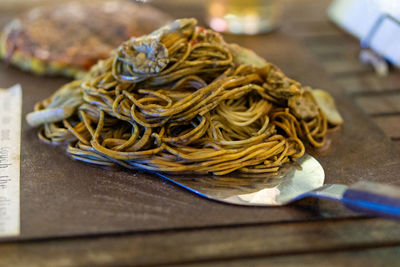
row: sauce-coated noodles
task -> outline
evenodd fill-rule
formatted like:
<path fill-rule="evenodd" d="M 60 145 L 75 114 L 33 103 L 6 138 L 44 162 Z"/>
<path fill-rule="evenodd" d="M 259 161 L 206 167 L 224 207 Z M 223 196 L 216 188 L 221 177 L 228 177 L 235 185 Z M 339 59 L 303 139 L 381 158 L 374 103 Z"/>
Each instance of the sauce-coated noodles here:
<path fill-rule="evenodd" d="M 28 121 L 33 125 L 44 124 L 39 133 L 40 139 L 53 143 L 68 143 L 67 151 L 73 158 L 99 165 L 111 165 L 118 164 L 127 168 L 178 173 L 210 173 L 221 175 L 236 171 L 247 173 L 262 173 L 275 172 L 284 163 L 301 156 L 305 153 L 304 141 L 316 147 L 324 146 L 328 124 L 327 119 L 312 97 L 312 90 L 287 77 L 274 65 L 266 63 L 261 67 L 237 64 L 232 52 L 232 47 L 224 42 L 218 33 L 195 26 L 194 19 L 180 20 L 149 35 L 127 41 L 108 59 L 97 64 L 90 72 L 85 81 L 74 81 L 64 86 L 51 97 L 37 104 Z"/>

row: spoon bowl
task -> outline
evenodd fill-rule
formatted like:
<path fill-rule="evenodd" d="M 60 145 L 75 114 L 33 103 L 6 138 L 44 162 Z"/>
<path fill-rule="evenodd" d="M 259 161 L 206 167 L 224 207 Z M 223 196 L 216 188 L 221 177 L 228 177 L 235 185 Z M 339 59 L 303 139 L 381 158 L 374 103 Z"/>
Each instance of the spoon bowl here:
<path fill-rule="evenodd" d="M 255 206 L 282 206 L 306 197 L 310 197 L 323 198 L 342 202 L 349 208 L 356 211 L 372 213 L 385 216 L 389 215 L 400 216 L 400 188 L 393 186 L 362 181 L 353 185 L 349 186 L 337 184 L 324 184 L 325 174 L 322 166 L 315 158 L 307 154 L 294 162 L 286 164 L 276 173 L 266 174 L 255 174 L 247 175 L 235 173 L 223 176 L 197 175 L 173 175 L 158 173 L 159 176 L 194 193 L 206 198 L 222 202 L 236 205 Z"/>

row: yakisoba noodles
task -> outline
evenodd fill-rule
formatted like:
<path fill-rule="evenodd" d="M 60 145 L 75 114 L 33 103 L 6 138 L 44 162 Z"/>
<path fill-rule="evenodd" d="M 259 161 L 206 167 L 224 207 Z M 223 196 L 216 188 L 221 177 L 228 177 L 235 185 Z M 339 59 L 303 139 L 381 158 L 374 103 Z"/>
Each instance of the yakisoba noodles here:
<path fill-rule="evenodd" d="M 275 66 L 262 60 L 250 51 L 235 45 L 226 44 L 218 33 L 198 27 L 194 19 L 181 19 L 156 31 L 149 35 L 131 39 L 122 44 L 110 57 L 94 66 L 84 80 L 71 82 L 62 87 L 50 97 L 36 104 L 34 111 L 27 116 L 28 122 L 34 126 L 42 125 L 39 131 L 40 139 L 50 143 L 68 143 L 67 153 L 75 159 L 99 165 L 120 165 L 127 168 L 176 173 L 208 173 L 222 175 L 236 171 L 247 173 L 265 173 L 277 171 L 282 164 L 302 156 L 305 151 L 305 142 L 315 147 L 324 146 L 327 128 L 342 123 L 342 119 L 335 109 L 332 98 L 321 90 L 313 90 L 287 77 Z"/>

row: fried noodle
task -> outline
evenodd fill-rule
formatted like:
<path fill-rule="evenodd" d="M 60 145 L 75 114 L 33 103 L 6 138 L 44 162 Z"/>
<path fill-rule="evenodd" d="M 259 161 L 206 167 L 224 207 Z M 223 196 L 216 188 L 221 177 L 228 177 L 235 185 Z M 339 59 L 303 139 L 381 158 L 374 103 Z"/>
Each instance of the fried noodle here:
<path fill-rule="evenodd" d="M 72 158 L 94 164 L 108 166 L 117 164 L 130 169 L 141 169 L 171 173 L 208 173 L 222 175 L 237 171 L 244 173 L 267 173 L 277 171 L 282 164 L 302 156 L 305 151 L 304 141 L 315 147 L 324 147 L 328 125 L 327 119 L 310 94 L 311 89 L 287 77 L 275 66 L 267 62 L 261 67 L 236 63 L 230 44 L 225 43 L 218 33 L 196 26 L 194 20 L 187 19 L 178 21 L 147 36 L 126 41 L 106 60 L 100 62 L 92 68 L 86 79 L 67 84 L 49 98 L 36 104 L 32 116 L 40 117 L 40 122 L 32 125 L 43 125 L 39 131 L 40 138 L 49 143 L 68 143 L 67 152 Z M 65 115 L 55 118 L 55 111 Z M 65 113 L 71 106 L 73 111 Z"/>

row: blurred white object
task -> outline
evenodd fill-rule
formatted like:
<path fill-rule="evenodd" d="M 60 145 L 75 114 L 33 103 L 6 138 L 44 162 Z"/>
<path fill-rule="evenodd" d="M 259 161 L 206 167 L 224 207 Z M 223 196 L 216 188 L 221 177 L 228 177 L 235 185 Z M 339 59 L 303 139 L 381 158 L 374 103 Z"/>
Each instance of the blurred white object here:
<path fill-rule="evenodd" d="M 359 53 L 359 58 L 363 63 L 372 65 L 376 73 L 380 76 L 385 76 L 389 73 L 389 68 L 388 64 L 382 57 L 378 55 L 373 51 L 369 49 L 364 49 Z"/>
<path fill-rule="evenodd" d="M 400 0 L 334 0 L 328 10 L 328 14 L 330 19 L 353 35 L 360 39 L 363 47 L 371 49 L 394 65 L 400 67 Z M 375 59 L 371 61 L 372 57 L 366 52 L 362 52 L 365 54 L 360 54 L 360 58 L 373 64 L 378 73 L 380 71 L 385 71 L 382 61 Z"/>

